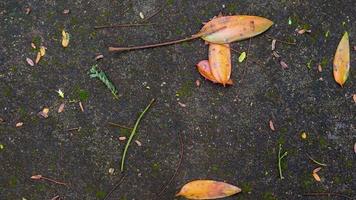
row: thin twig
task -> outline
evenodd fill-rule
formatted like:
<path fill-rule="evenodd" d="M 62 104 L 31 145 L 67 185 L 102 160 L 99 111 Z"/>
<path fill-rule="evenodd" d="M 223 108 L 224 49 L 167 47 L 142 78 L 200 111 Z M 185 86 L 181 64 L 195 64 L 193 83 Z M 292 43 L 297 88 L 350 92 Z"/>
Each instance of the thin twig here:
<path fill-rule="evenodd" d="M 311 157 L 308 153 L 306 155 L 308 156 L 310 160 L 311 160 L 315 163 L 322 166 L 328 166 L 326 164 L 319 162 Z"/>
<path fill-rule="evenodd" d="M 348 196 L 343 194 L 337 193 L 333 193 L 329 192 L 331 193 L 306 193 L 301 195 L 306 196 L 330 196 L 328 197 L 332 196 L 336 196 L 343 197 L 348 199 L 355 200 L 355 198 L 351 197 Z"/>
<path fill-rule="evenodd" d="M 110 122 L 108 122 L 109 125 L 118 127 L 126 129 L 133 129 L 133 128 L 122 125 L 116 123 Z"/>
<path fill-rule="evenodd" d="M 111 28 L 115 28 L 130 27 L 146 26 L 156 25 L 155 24 L 157 23 L 135 23 L 131 24 L 115 24 L 109 25 L 95 26 L 94 29 L 98 29 Z"/>
<path fill-rule="evenodd" d="M 284 179 L 282 172 L 282 169 L 281 162 L 284 157 L 287 156 L 288 153 L 286 152 L 283 153 L 283 155 L 281 155 L 282 146 L 283 145 L 279 144 L 278 160 L 278 166 L 280 179 Z"/>
<path fill-rule="evenodd" d="M 63 182 L 59 181 L 46 177 L 45 177 L 41 175 L 35 175 L 30 177 L 32 178 L 30 179 L 35 180 L 39 180 L 43 179 L 41 180 L 46 180 L 50 182 L 62 185 L 68 186 L 68 184 Z"/>
<path fill-rule="evenodd" d="M 158 197 L 161 196 L 171 183 L 177 175 L 181 166 L 183 160 L 184 152 L 184 146 L 183 137 L 180 132 L 178 135 L 179 137 L 181 149 L 180 150 L 180 158 L 176 169 L 174 173 L 168 182 L 163 186 L 162 186 L 160 191 L 157 195 Z"/>
<path fill-rule="evenodd" d="M 152 18 L 158 14 L 162 11 L 164 7 L 162 5 L 162 7 L 158 9 L 158 10 L 148 17 L 142 20 L 143 22 L 146 21 L 147 21 Z"/>
<path fill-rule="evenodd" d="M 78 131 L 82 128 L 80 127 L 75 127 L 77 128 L 72 128 L 66 130 L 68 131 Z"/>
<path fill-rule="evenodd" d="M 266 35 L 267 38 L 278 41 L 279 42 L 291 45 L 296 45 L 296 42 L 290 42 L 282 40 L 277 39 L 268 35 Z"/>
<path fill-rule="evenodd" d="M 226 26 L 225 26 L 210 32 L 201 32 L 191 36 L 191 37 L 186 38 L 177 40 L 171 41 L 155 44 L 146 45 L 129 47 L 110 47 L 108 48 L 110 52 L 119 51 L 125 51 L 142 49 L 159 47 L 161 46 L 165 46 L 180 43 L 190 41 L 201 37 L 207 35 L 211 34 L 226 28 Z"/>
<path fill-rule="evenodd" d="M 103 200 L 107 200 L 111 195 L 123 182 L 127 175 L 128 174 L 123 173 L 122 177 L 121 177 L 117 183 L 104 198 Z"/>
<path fill-rule="evenodd" d="M 125 159 L 128 148 L 136 132 L 138 126 L 141 120 L 144 115 L 149 109 L 154 102 L 156 100 L 154 99 L 153 98 L 144 110 L 139 116 L 135 123 L 135 124 L 132 130 L 129 138 L 125 146 L 125 147 L 121 161 L 121 171 L 125 170 L 124 169 Z"/>

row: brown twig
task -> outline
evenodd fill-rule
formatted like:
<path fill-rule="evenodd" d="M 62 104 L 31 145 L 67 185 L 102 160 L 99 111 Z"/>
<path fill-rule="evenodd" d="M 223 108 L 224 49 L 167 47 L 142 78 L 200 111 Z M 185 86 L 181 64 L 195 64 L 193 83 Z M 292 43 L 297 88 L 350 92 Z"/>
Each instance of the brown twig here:
<path fill-rule="evenodd" d="M 306 193 L 302 195 L 305 196 L 330 196 L 328 197 L 332 196 L 336 196 L 343 197 L 347 199 L 355 200 L 355 198 L 351 197 L 348 196 L 343 194 L 337 193 L 330 193 L 332 192 L 328 193 L 326 192 L 324 193 Z"/>
<path fill-rule="evenodd" d="M 117 183 L 113 188 L 114 189 L 111 189 L 109 193 L 105 196 L 103 200 L 107 200 L 111 195 L 123 182 L 127 175 L 127 174 L 124 173 Z"/>
<path fill-rule="evenodd" d="M 126 129 L 133 129 L 133 128 L 118 124 L 112 122 L 108 122 L 109 125 L 118 127 Z"/>
<path fill-rule="evenodd" d="M 135 23 L 131 24 L 117 24 L 109 25 L 95 26 L 94 29 L 98 29 L 111 28 L 115 28 L 130 27 L 146 26 L 156 25 L 155 24 L 157 23 Z"/>
<path fill-rule="evenodd" d="M 31 179 L 35 180 L 39 180 L 43 179 L 41 180 L 46 180 L 50 182 L 62 185 L 68 186 L 68 184 L 63 182 L 59 181 L 46 177 L 45 177 L 41 175 L 33 175 L 35 176 L 31 176 Z"/>
<path fill-rule="evenodd" d="M 296 42 L 290 42 L 282 40 L 277 39 L 268 35 L 266 35 L 267 38 L 278 41 L 279 42 L 291 45 L 296 45 Z"/>
<path fill-rule="evenodd" d="M 75 127 L 77 128 L 72 128 L 66 130 L 68 131 L 78 131 L 82 128 L 80 127 Z"/>
<path fill-rule="evenodd" d="M 171 183 L 177 175 L 181 166 L 183 160 L 184 152 L 184 146 L 183 137 L 180 132 L 178 135 L 179 137 L 181 149 L 180 150 L 180 157 L 178 165 L 174 173 L 168 182 L 163 186 L 162 186 L 160 191 L 157 195 L 158 197 L 161 196 Z"/>
<path fill-rule="evenodd" d="M 214 30 L 210 32 L 200 32 L 187 38 L 171 41 L 155 44 L 146 45 L 129 47 L 110 47 L 108 48 L 110 52 L 121 51 L 137 50 L 140 49 L 153 48 L 157 47 L 170 45 L 179 43 L 193 40 L 201 37 L 207 35 L 211 34 L 226 28 L 226 26 L 225 26 L 215 30 Z"/>

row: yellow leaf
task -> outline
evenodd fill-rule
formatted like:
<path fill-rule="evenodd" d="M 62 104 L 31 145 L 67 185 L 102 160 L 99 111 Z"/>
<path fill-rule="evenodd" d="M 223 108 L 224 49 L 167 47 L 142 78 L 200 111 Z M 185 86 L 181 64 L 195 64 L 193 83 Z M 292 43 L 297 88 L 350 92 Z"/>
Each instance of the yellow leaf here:
<path fill-rule="evenodd" d="M 62 45 L 65 49 L 69 44 L 69 37 L 70 37 L 69 33 L 68 33 L 64 30 L 62 30 Z"/>
<path fill-rule="evenodd" d="M 223 182 L 219 182 L 211 180 L 195 180 L 184 185 L 180 191 L 176 196 L 182 196 L 189 199 L 214 199 L 226 197 L 233 195 L 237 193 L 241 192 L 241 189 L 237 187 Z"/>
<path fill-rule="evenodd" d="M 209 62 L 212 75 L 213 75 L 217 82 L 222 84 L 225 86 L 229 82 L 231 74 L 231 68 L 232 70 L 231 63 L 231 54 L 229 44 L 209 44 Z"/>
<path fill-rule="evenodd" d="M 347 32 L 345 32 L 338 46 L 334 57 L 333 66 L 333 72 L 334 78 L 336 82 L 343 86 L 347 79 L 349 74 L 350 66 L 350 52 L 349 41 L 349 37 Z"/>
<path fill-rule="evenodd" d="M 312 173 L 312 175 L 317 182 L 320 182 L 321 180 L 320 176 L 316 173 Z"/>
<path fill-rule="evenodd" d="M 244 61 L 246 57 L 246 52 L 242 52 L 239 57 L 238 60 L 240 63 Z"/>
<path fill-rule="evenodd" d="M 46 52 L 46 47 L 42 46 L 40 48 L 40 54 L 42 58 L 45 54 Z"/>
<path fill-rule="evenodd" d="M 35 60 L 35 63 L 38 64 L 41 58 L 41 54 L 42 53 L 38 52 Z"/>
<path fill-rule="evenodd" d="M 265 31 L 272 26 L 273 22 L 271 20 L 261 17 L 257 16 L 239 15 L 232 16 L 220 16 L 213 19 L 204 25 L 200 32 L 201 33 L 205 33 L 212 32 L 209 34 L 202 36 L 202 39 L 212 43 L 217 43 L 221 44 L 225 43 L 229 43 L 242 40 L 253 37 L 260 34 Z"/>

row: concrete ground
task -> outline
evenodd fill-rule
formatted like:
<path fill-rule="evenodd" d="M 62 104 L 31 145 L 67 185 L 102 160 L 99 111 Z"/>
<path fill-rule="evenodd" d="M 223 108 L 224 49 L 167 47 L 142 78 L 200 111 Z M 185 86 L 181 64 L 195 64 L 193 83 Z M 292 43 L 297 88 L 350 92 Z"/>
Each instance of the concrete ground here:
<path fill-rule="evenodd" d="M 228 182 L 242 188 L 243 192 L 228 199 L 331 199 L 335 200 L 348 198 L 334 195 L 340 194 L 355 198 L 356 179 L 354 146 L 355 140 L 355 104 L 352 97 L 355 92 L 355 74 L 352 69 L 349 79 L 343 89 L 332 78 L 332 59 L 338 43 L 344 31 L 349 31 L 351 46 L 355 45 L 356 25 L 355 0 L 330 1 L 322 0 L 307 1 L 263 0 L 244 1 L 238 0 L 193 1 L 153 0 L 112 1 L 76 0 L 71 1 L 47 0 L 1 0 L 0 8 L 0 200 L 25 200 L 50 199 L 58 195 L 63 199 L 103 199 L 121 178 L 120 163 L 125 142 L 117 138 L 131 134 L 129 130 L 108 125 L 112 122 L 132 127 L 139 114 L 153 97 L 157 100 L 140 123 L 135 140 L 141 141 L 142 147 L 132 142 L 126 158 L 126 179 L 107 199 L 132 200 L 160 199 L 164 200 L 181 199 L 173 197 L 180 187 L 189 181 L 197 179 L 211 179 Z M 199 61 L 207 58 L 207 47 L 202 40 L 158 48 L 110 54 L 107 49 L 110 45 L 126 46 L 153 43 L 186 37 L 199 31 L 202 24 L 220 12 L 227 14 L 246 14 L 263 16 L 274 21 L 273 27 L 267 32 L 250 40 L 234 43 L 232 47 L 241 52 L 248 51 L 248 60 L 238 64 L 238 53 L 233 53 L 233 86 L 225 88 L 203 79 L 194 66 Z M 91 79 L 87 73 L 94 63 L 106 73 L 119 90 L 119 100 L 114 99 L 109 90 L 97 79 Z M 31 41 L 37 46 L 47 46 L 46 54 L 37 66 L 31 67 L 26 61 L 26 57 L 34 59 L 38 50 L 31 49 Z M 94 26 L 119 23 L 155 23 L 147 26 L 94 30 Z M 297 44 L 291 45 L 277 41 L 276 50 L 288 67 L 284 70 L 271 54 L 271 37 Z M 280 143 L 288 155 L 282 161 L 283 180 L 279 178 L 277 156 Z M 183 138 L 184 152 L 178 172 L 164 192 L 158 198 L 157 195 L 174 174 L 180 161 L 181 148 L 179 133 Z M 30 180 L 31 176 L 37 174 L 67 183 L 69 187 L 44 180 Z M 69 45 L 65 50 L 61 45 L 61 32 L 64 28 L 71 35 Z M 318 183 L 311 174 L 319 166 L 307 156 L 326 164 L 318 173 L 322 180 Z M 334 193 L 332 197 L 322 196 L 307 197 L 301 195 L 312 192 Z M 45 107 L 50 107 L 49 117 L 45 119 L 36 114 Z M 296 33 L 295 28 L 311 29 L 311 33 L 300 35 Z M 56 92 L 59 88 L 65 93 L 65 99 L 60 98 Z M 61 103 L 65 104 L 65 111 L 59 114 L 57 110 Z M 351 51 L 351 66 L 355 65 L 355 51 Z M 102 53 L 104 58 L 97 61 L 93 58 Z M 275 132 L 268 127 L 271 119 L 274 125 Z M 83 113 L 77 105 L 80 100 L 84 108 Z M 318 64 L 322 64 L 322 73 L 317 70 Z M 301 138 L 302 131 L 308 135 L 306 139 Z M 140 18 L 140 11 L 145 17 L 146 21 Z M 200 80 L 200 87 L 196 87 L 196 80 Z M 64 9 L 69 9 L 69 14 L 63 14 Z M 19 127 L 15 127 L 18 122 L 24 123 Z"/>

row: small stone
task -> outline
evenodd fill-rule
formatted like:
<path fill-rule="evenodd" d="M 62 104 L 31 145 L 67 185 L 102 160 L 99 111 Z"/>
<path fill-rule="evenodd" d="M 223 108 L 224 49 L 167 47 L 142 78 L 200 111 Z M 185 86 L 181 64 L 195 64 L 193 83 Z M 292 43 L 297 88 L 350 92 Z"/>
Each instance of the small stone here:
<path fill-rule="evenodd" d="M 322 72 L 322 67 L 320 63 L 318 66 L 318 71 L 321 72 Z"/>
<path fill-rule="evenodd" d="M 18 122 L 17 124 L 16 122 L 16 127 L 20 127 L 23 126 L 23 122 Z"/>

